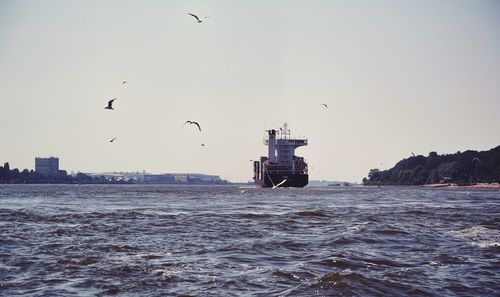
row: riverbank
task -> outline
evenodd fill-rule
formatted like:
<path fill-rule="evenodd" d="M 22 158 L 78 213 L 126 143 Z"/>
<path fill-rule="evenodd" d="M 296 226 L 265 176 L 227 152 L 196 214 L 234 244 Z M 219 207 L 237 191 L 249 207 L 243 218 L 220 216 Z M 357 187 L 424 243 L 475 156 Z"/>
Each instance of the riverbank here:
<path fill-rule="evenodd" d="M 500 190 L 500 183 L 479 183 L 471 185 L 459 185 L 455 183 L 445 183 L 447 184 L 439 183 L 441 184 L 436 184 L 414 185 L 383 185 L 385 184 L 379 185 L 363 185 L 363 187 L 376 188 L 426 188 L 437 189 L 441 188 L 448 189 L 486 189 Z"/>
<path fill-rule="evenodd" d="M 433 188 L 454 188 L 479 189 L 500 189 L 500 183 L 479 183 L 471 185 L 460 185 L 453 183 L 449 183 L 447 184 L 430 184 L 422 185 L 422 187 Z"/>

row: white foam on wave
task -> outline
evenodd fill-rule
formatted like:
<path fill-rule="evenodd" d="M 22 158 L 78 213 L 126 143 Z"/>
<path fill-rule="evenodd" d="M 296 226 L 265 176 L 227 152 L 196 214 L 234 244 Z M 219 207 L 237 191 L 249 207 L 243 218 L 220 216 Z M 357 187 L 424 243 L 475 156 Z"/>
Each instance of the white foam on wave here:
<path fill-rule="evenodd" d="M 500 231 L 498 230 L 492 229 L 479 225 L 459 230 L 449 232 L 454 236 L 466 240 L 473 245 L 483 248 L 500 247 Z"/>

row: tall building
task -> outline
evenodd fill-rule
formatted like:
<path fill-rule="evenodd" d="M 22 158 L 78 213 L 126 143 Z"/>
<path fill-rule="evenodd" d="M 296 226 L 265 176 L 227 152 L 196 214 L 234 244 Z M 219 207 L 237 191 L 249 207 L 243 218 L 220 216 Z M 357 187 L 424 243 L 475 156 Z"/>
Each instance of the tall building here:
<path fill-rule="evenodd" d="M 55 157 L 44 158 L 36 157 L 35 160 L 35 172 L 39 173 L 39 174 L 57 177 L 59 172 L 59 158 Z"/>

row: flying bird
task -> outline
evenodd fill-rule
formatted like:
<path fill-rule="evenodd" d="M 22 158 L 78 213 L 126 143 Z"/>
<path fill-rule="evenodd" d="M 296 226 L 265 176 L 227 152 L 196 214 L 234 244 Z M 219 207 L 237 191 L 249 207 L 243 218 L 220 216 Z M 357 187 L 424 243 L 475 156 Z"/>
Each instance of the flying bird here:
<path fill-rule="evenodd" d="M 277 184 L 273 186 L 273 189 L 277 188 L 288 180 L 285 179 L 284 180 Z"/>
<path fill-rule="evenodd" d="M 197 21 L 199 23 L 203 22 L 201 21 L 203 20 L 200 20 L 198 16 L 194 15 L 195 14 L 188 13 L 188 15 L 190 15 L 194 17 Z"/>
<path fill-rule="evenodd" d="M 116 137 L 112 139 L 108 142 L 114 142 L 114 140 L 118 139 Z"/>
<path fill-rule="evenodd" d="M 105 108 L 106 109 L 113 110 L 113 109 L 112 105 L 115 100 L 117 100 L 117 98 L 115 98 L 110 100 L 109 99 L 108 104 Z"/>
<path fill-rule="evenodd" d="M 411 152 L 413 157 L 415 157 L 415 154 L 412 152 Z"/>
<path fill-rule="evenodd" d="M 187 14 L 190 15 L 194 17 L 197 21 L 197 23 L 201 23 L 203 21 L 201 20 L 200 19 L 197 15 L 190 13 Z M 208 18 L 208 16 L 203 17 L 206 18 Z"/>
<path fill-rule="evenodd" d="M 324 104 L 320 104 L 322 105 L 326 108 L 328 108 L 328 105 L 323 103 Z"/>
<path fill-rule="evenodd" d="M 122 85 L 124 85 L 128 82 L 126 80 L 122 82 Z"/>
<path fill-rule="evenodd" d="M 203 143 L 200 145 L 203 147 L 206 145 Z"/>
<path fill-rule="evenodd" d="M 476 157 L 472 159 L 473 164 L 475 162 L 480 162 L 480 159 Z"/>
<path fill-rule="evenodd" d="M 189 121 L 189 120 L 185 122 L 183 126 L 187 124 L 193 124 L 197 126 L 200 132 L 201 132 L 201 128 L 199 124 L 200 123 L 198 123 L 194 121 Z"/>

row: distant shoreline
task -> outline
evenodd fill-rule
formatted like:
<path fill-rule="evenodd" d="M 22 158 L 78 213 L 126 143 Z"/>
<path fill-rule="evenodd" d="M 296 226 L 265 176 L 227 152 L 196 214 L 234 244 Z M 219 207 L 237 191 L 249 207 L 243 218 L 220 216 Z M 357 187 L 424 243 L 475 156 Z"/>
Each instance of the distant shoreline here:
<path fill-rule="evenodd" d="M 439 154 L 435 152 L 430 152 L 427 156 L 411 154 L 413 155 L 396 163 L 392 168 L 385 170 L 381 170 L 374 168 L 370 170 L 367 177 L 363 178 L 363 184 L 368 185 L 415 185 L 413 186 L 425 185 L 428 187 L 457 187 L 455 186 L 474 188 L 497 188 L 500 181 L 500 145 L 487 151 L 479 151 L 469 150 L 452 154 Z"/>
<path fill-rule="evenodd" d="M 411 188 L 420 189 L 424 188 L 429 189 L 451 189 L 490 190 L 500 190 L 500 183 L 479 183 L 472 185 L 460 185 L 453 183 L 448 183 L 444 184 L 436 184 L 414 185 L 401 185 L 393 184 L 395 185 L 388 184 L 377 186 L 379 185 L 360 185 L 340 188 L 358 188 L 362 187 L 369 188 Z M 121 183 L 0 183 L 0 186 L 5 185 L 39 185 L 43 186 L 48 185 L 65 185 L 86 186 L 90 185 L 103 186 L 109 185 L 114 186 L 153 186 L 225 186 L 251 186 L 254 184 L 242 183 L 212 184 L 191 184 L 187 183 L 157 184 Z M 310 188 L 339 188 L 341 187 L 313 186 L 307 186 Z"/>
<path fill-rule="evenodd" d="M 436 184 L 412 185 L 382 184 L 381 186 L 375 185 L 363 185 L 364 187 L 375 188 L 389 188 L 387 187 L 396 188 L 419 188 L 440 189 L 466 189 L 489 190 L 500 190 L 500 183 L 480 183 L 468 185 L 459 185 L 455 183 L 445 183 L 441 184 Z"/>
<path fill-rule="evenodd" d="M 435 188 L 446 188 L 475 189 L 500 189 L 500 183 L 480 183 L 468 185 L 460 185 L 453 183 L 449 183 L 447 184 L 429 184 L 423 185 L 420 187 Z"/>

